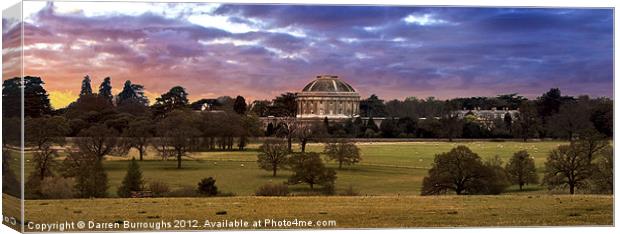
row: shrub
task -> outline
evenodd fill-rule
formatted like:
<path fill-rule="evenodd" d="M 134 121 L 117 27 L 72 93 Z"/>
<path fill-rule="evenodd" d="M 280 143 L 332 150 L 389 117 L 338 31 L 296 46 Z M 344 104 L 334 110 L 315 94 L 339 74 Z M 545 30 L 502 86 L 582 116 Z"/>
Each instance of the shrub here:
<path fill-rule="evenodd" d="M 286 196 L 289 194 L 289 190 L 287 185 L 283 184 L 276 184 L 268 183 L 263 185 L 258 188 L 255 194 L 257 196 Z"/>
<path fill-rule="evenodd" d="M 56 177 L 48 177 L 44 179 L 41 183 L 41 193 L 44 198 L 51 199 L 65 199 L 74 198 L 76 194 L 74 187 L 75 185 L 75 180 L 72 178 L 66 178 L 58 176 Z"/>
<path fill-rule="evenodd" d="M 170 191 L 169 185 L 164 182 L 160 181 L 152 181 L 154 182 L 150 182 L 148 185 L 149 190 L 151 191 L 154 197 L 162 197 L 168 195 L 168 194 Z"/>
<path fill-rule="evenodd" d="M 198 184 L 198 193 L 204 196 L 214 196 L 218 194 L 218 190 L 215 184 L 216 180 L 211 177 L 207 177 L 209 178 L 203 178 Z"/>

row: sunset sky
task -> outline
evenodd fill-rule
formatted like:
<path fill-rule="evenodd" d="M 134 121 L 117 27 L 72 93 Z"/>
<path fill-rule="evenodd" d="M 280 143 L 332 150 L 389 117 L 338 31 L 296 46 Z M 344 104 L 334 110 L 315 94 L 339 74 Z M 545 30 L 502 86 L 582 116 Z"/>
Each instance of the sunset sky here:
<path fill-rule="evenodd" d="M 24 50 L 26 75 L 42 76 L 55 108 L 64 107 L 76 98 L 84 75 L 91 75 L 94 90 L 105 76 L 110 76 L 117 93 L 126 79 L 145 86 L 148 96 L 154 98 L 177 84 L 186 87 L 191 99 L 242 95 L 251 100 L 270 99 L 285 91 L 299 91 L 318 74 L 336 74 L 358 90 L 363 97 L 375 93 L 383 99 L 401 99 L 411 96 L 444 98 L 494 95 L 515 92 L 528 97 L 536 97 L 551 88 L 558 87 L 567 95 L 613 96 L 613 13 L 612 9 L 452 8 L 358 6 L 244 5 L 95 2 L 24 2 L 25 25 Z M 2 46 L 5 66 L 12 65 L 10 43 Z M 3 39 L 8 43 L 9 34 L 17 31 L 3 18 Z"/>

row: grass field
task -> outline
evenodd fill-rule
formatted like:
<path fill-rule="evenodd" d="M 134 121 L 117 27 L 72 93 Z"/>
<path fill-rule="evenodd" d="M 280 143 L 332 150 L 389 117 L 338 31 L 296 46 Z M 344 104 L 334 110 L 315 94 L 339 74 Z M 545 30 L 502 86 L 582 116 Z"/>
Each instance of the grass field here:
<path fill-rule="evenodd" d="M 120 199 L 114 197 L 127 168 L 127 160 L 138 154 L 132 151 L 128 157 L 107 157 L 104 164 L 109 180 L 109 194 L 112 199 L 26 200 L 26 221 L 47 222 L 90 219 L 101 222 L 140 221 L 158 222 L 162 220 L 185 219 L 199 219 L 200 230 L 205 218 L 214 221 L 241 219 L 247 220 L 272 219 L 334 220 L 338 223 L 334 228 L 395 227 L 503 226 L 592 225 L 613 225 L 613 196 L 575 195 L 552 195 L 538 185 L 531 185 L 522 193 L 512 186 L 505 194 L 497 196 L 439 196 L 425 197 L 419 196 L 422 180 L 432 163 L 435 154 L 448 151 L 458 145 L 466 145 L 484 159 L 498 155 L 506 162 L 513 153 L 520 150 L 526 150 L 534 157 L 538 170 L 542 172 L 548 152 L 565 142 L 546 141 L 540 142 L 474 142 L 394 142 L 358 143 L 363 158 L 360 163 L 337 171 L 337 193 L 351 186 L 362 196 L 347 197 L 343 196 L 297 196 L 302 192 L 308 190 L 308 186 L 298 185 L 291 187 L 294 196 L 282 197 L 256 197 L 252 195 L 258 187 L 268 182 L 279 183 L 287 180 L 291 172 L 284 170 L 276 177 L 272 177 L 270 172 L 259 169 L 256 164 L 257 144 L 251 144 L 247 151 L 215 152 L 192 153 L 191 158 L 183 161 L 183 169 L 176 169 L 176 161 L 162 161 L 152 150 L 140 165 L 146 182 L 156 180 L 166 182 L 173 188 L 188 186 L 195 187 L 200 179 L 211 176 L 217 180 L 216 184 L 221 191 L 237 194 L 233 197 Z M 4 212 L 19 211 L 14 198 L 3 195 Z M 26 174 L 33 170 L 31 154 L 26 154 Z M 322 151 L 322 144 L 310 144 L 307 150 L 317 152 Z M 327 164 L 333 168 L 338 167 L 333 161 Z M 226 215 L 215 215 L 220 211 L 226 211 Z"/>
<path fill-rule="evenodd" d="M 38 200 L 26 201 L 26 221 L 51 223 L 68 221 L 95 220 L 99 222 L 116 222 L 129 221 L 156 222 L 178 220 L 197 220 L 197 226 L 188 229 L 203 229 L 204 220 L 215 221 L 240 219 L 251 221 L 267 219 L 282 220 L 335 220 L 337 225 L 328 228 L 410 227 L 505 226 L 549 226 L 584 225 L 613 225 L 613 196 L 578 195 L 503 195 L 501 196 L 436 196 L 432 197 L 412 196 L 302 197 L 248 197 L 190 198 L 113 199 L 57 200 Z M 215 214 L 226 210 L 224 215 Z M 5 196 L 5 199 L 15 199 Z M 276 227 L 266 227 L 272 229 Z"/>
<path fill-rule="evenodd" d="M 506 162 L 513 153 L 522 150 L 527 150 L 535 160 L 538 170 L 542 172 L 548 152 L 565 142 L 548 141 L 538 142 L 494 142 L 475 141 L 471 142 L 392 142 L 358 143 L 361 151 L 362 160 L 358 165 L 349 166 L 337 171 L 336 190 L 341 191 L 351 186 L 361 194 L 366 195 L 419 195 L 422 181 L 432 163 L 435 154 L 448 151 L 458 145 L 466 145 L 485 159 L 498 154 Z M 146 181 L 160 180 L 167 183 L 173 188 L 178 188 L 184 186 L 195 186 L 202 177 L 214 177 L 220 190 L 238 195 L 252 195 L 259 186 L 269 182 L 277 183 L 286 181 L 291 172 L 284 170 L 279 172 L 278 177 L 272 177 L 270 172 L 259 169 L 256 163 L 256 159 L 258 144 L 250 144 L 246 151 L 210 152 L 191 153 L 191 158 L 184 159 L 182 169 L 176 169 L 176 162 L 172 160 L 164 161 L 151 149 L 145 159 L 140 164 Z M 127 166 L 126 160 L 137 156 L 137 152 L 130 152 L 129 156 L 125 157 L 108 156 L 104 164 L 109 180 L 109 196 L 116 196 L 116 190 L 125 174 Z M 546 193 L 537 185 L 526 186 L 527 193 Z M 322 152 L 323 144 L 309 144 L 307 151 Z M 26 159 L 26 175 L 34 168 L 28 153 Z M 307 186 L 301 185 L 292 186 L 293 191 L 305 191 Z M 328 167 L 337 168 L 336 162 L 329 162 Z M 513 192 L 516 188 L 512 187 L 508 192 Z"/>

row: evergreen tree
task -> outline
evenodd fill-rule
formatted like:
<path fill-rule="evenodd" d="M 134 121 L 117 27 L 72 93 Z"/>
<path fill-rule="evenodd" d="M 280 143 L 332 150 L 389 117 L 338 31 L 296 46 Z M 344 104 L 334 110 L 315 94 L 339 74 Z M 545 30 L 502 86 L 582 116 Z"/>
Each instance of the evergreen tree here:
<path fill-rule="evenodd" d="M 7 117 L 17 117 L 21 118 L 21 79 L 18 77 L 14 77 L 16 78 L 8 79 L 3 81 L 2 96 L 2 116 L 6 118 Z M 2 126 L 6 129 L 6 124 Z"/>
<path fill-rule="evenodd" d="M 240 96 L 237 96 L 234 103 L 233 110 L 238 114 L 243 115 L 246 113 L 247 109 L 247 105 L 245 100 L 244 97 Z"/>
<path fill-rule="evenodd" d="M 107 175 L 102 165 L 101 161 L 89 157 L 89 159 L 83 160 L 76 170 L 76 181 L 75 188 L 77 192 L 77 196 L 80 198 L 89 198 L 93 197 L 98 198 L 107 197 L 108 182 Z"/>
<path fill-rule="evenodd" d="M 132 84 L 130 80 L 127 80 L 124 85 L 123 89 L 117 96 L 117 105 L 119 106 L 126 103 L 136 103 L 141 104 L 147 106 L 148 104 L 148 100 L 149 99 L 144 96 L 143 86 L 138 84 Z"/>
<path fill-rule="evenodd" d="M 46 91 L 43 87 L 44 83 L 40 77 L 25 76 L 23 80 L 24 90 L 23 96 L 24 106 L 24 113 L 25 117 L 30 117 L 35 118 L 51 114 L 53 111 Z M 21 111 L 21 87 L 22 82 L 20 78 L 14 78 L 3 82 L 3 108 L 7 108 L 3 111 L 9 112 L 3 116 L 19 116 Z"/>
<path fill-rule="evenodd" d="M 111 81 L 110 77 L 106 77 L 99 87 L 99 96 L 103 97 L 105 99 L 110 103 L 114 103 L 112 102 L 113 98 L 112 91 Z"/>
<path fill-rule="evenodd" d="M 132 158 L 125 176 L 120 187 L 118 189 L 117 193 L 119 197 L 130 197 L 132 191 L 140 191 L 143 189 L 143 185 L 142 172 L 135 158 Z"/>
<path fill-rule="evenodd" d="M 160 117 L 164 117 L 171 111 L 176 109 L 188 107 L 189 102 L 188 99 L 188 94 L 183 87 L 179 86 L 175 86 L 165 93 L 160 96 L 162 97 L 157 98 L 156 102 L 153 106 L 154 111 L 156 116 Z"/>
<path fill-rule="evenodd" d="M 91 80 L 89 76 L 90 75 L 86 75 L 83 80 L 82 83 L 80 94 L 80 97 L 88 95 L 92 95 Z"/>

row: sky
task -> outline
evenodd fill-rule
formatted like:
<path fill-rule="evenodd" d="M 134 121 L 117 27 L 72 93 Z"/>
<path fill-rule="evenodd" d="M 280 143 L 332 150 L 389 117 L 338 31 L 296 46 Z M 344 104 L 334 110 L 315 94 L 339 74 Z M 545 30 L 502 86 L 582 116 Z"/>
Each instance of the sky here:
<path fill-rule="evenodd" d="M 54 107 L 64 107 L 77 97 L 84 75 L 91 75 L 94 91 L 105 76 L 110 76 L 115 92 L 119 92 L 126 79 L 144 85 L 151 100 L 177 85 L 185 87 L 191 100 L 241 95 L 250 100 L 270 99 L 284 92 L 298 92 L 317 75 L 326 74 L 337 75 L 350 84 L 364 97 L 374 94 L 386 100 L 415 96 L 421 98 L 432 96 L 441 99 L 516 93 L 533 99 L 551 88 L 559 88 L 567 95 L 613 96 L 613 13 L 612 9 L 425 7 L 294 5 L 260 5 L 173 3 L 84 2 L 24 2 L 24 53 L 25 75 L 42 76 Z M 3 54 L 5 66 L 13 64 L 10 35 L 19 31 L 3 18 Z M 3 71 L 6 78 L 11 71 Z"/>

